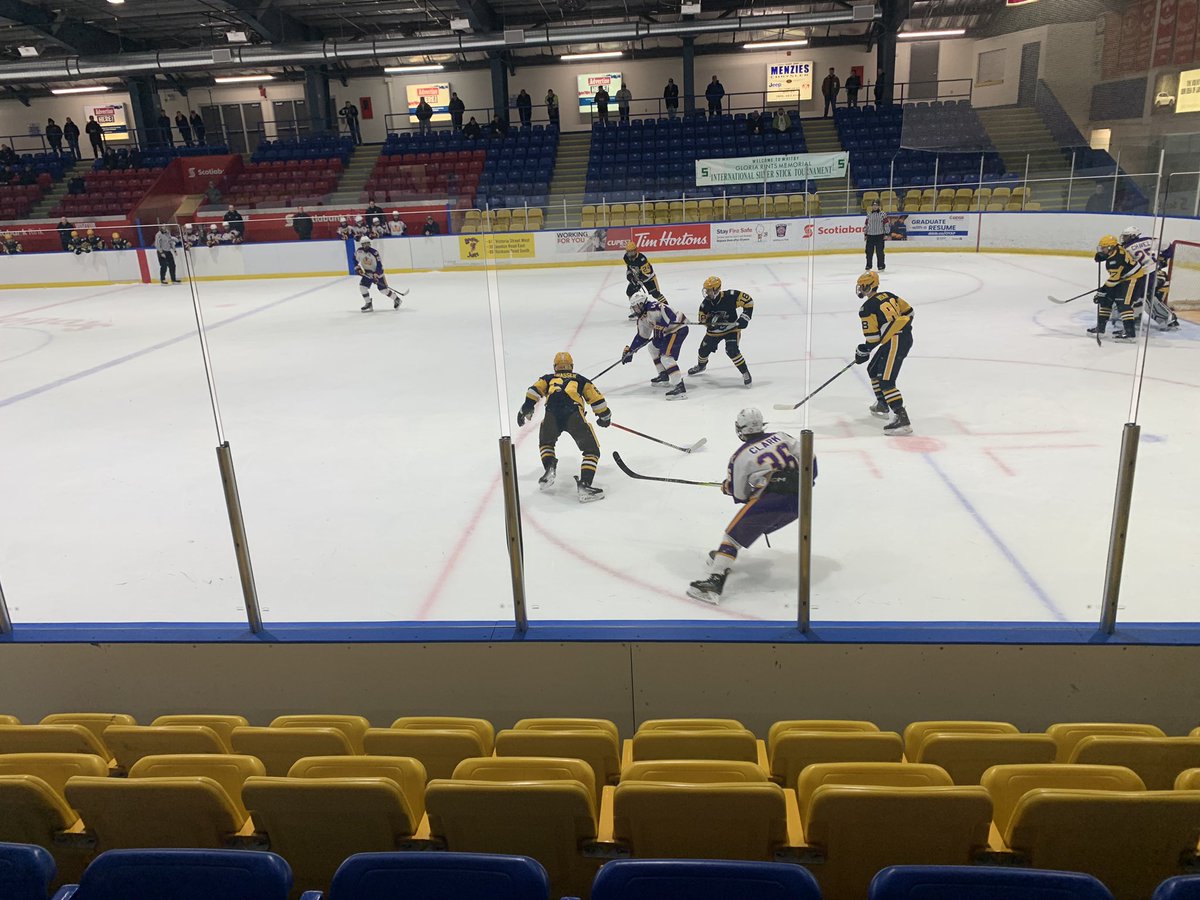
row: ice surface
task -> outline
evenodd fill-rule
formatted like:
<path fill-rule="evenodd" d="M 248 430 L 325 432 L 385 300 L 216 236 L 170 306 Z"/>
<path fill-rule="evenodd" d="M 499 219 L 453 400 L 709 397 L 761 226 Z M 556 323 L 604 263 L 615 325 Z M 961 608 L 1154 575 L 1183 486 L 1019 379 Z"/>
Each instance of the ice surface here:
<path fill-rule="evenodd" d="M 1137 348 L 1085 336 L 1095 310 L 1087 299 L 1056 307 L 1045 295 L 1069 296 L 1095 282 L 1089 259 L 1003 254 L 891 254 L 882 282 L 915 306 L 915 345 L 899 379 L 916 432 L 909 438 L 884 438 L 861 366 L 848 372 L 807 405 L 822 474 L 814 492 L 814 621 L 1094 621 L 1098 617 L 1121 427 L 1127 419 Z M 393 285 L 412 288 L 401 309 L 362 314 L 355 279 L 288 279 L 200 284 L 226 438 L 233 448 L 260 598 L 267 621 L 504 620 L 512 614 L 499 477 L 499 416 L 487 279 L 474 272 L 392 276 Z M 0 577 L 16 622 L 241 620 L 240 590 L 213 448 L 216 440 L 188 287 L 137 286 L 0 292 Z M 687 379 L 689 400 L 666 403 L 646 353 L 598 379 L 618 422 L 683 445 L 707 436 L 709 446 L 690 456 L 613 429 L 600 430 L 602 503 L 578 504 L 573 487 L 580 454 L 562 437 L 558 484 L 539 494 L 536 425 L 516 428 L 530 618 L 535 619 L 793 619 L 796 610 L 797 528 L 792 525 L 744 553 L 717 609 L 684 596 L 737 508 L 715 489 L 629 480 L 611 462 L 613 449 L 644 473 L 719 482 L 736 443 L 732 420 L 743 406 L 758 405 L 777 427 L 798 434 L 804 413 L 775 412 L 774 402 L 795 402 L 848 362 L 860 337 L 853 288 L 859 257 L 834 254 L 815 258 L 809 307 L 809 259 L 656 262 L 666 296 L 693 319 L 705 276 L 755 296 L 755 317 L 741 344 L 756 381 L 748 390 L 720 349 L 703 375 Z M 1139 418 L 1144 426 L 1121 614 L 1126 621 L 1194 621 L 1195 520 L 1200 442 L 1200 327 L 1184 323 L 1177 333 L 1152 332 Z M 505 400 L 514 416 L 525 389 L 565 348 L 585 375 L 614 362 L 631 336 L 622 265 L 499 272 Z M 701 330 L 693 327 L 680 362 L 694 365 Z"/>

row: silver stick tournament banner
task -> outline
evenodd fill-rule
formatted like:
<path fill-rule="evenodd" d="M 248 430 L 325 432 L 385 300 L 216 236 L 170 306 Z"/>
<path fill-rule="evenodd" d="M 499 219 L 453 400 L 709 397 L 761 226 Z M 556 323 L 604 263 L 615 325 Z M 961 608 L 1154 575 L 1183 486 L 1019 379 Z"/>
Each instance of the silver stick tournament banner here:
<path fill-rule="evenodd" d="M 845 152 L 833 152 L 700 160 L 696 161 L 696 186 L 716 186 L 728 184 L 845 178 L 847 174 L 849 153 Z"/>

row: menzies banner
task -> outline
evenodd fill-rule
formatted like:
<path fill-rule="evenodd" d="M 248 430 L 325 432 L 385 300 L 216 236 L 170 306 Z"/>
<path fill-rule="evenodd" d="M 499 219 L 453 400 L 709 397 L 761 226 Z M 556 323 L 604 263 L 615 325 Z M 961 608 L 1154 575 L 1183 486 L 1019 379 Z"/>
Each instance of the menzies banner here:
<path fill-rule="evenodd" d="M 849 153 L 845 152 L 820 153 L 696 160 L 696 186 L 716 186 L 731 184 L 845 178 L 847 174 Z"/>

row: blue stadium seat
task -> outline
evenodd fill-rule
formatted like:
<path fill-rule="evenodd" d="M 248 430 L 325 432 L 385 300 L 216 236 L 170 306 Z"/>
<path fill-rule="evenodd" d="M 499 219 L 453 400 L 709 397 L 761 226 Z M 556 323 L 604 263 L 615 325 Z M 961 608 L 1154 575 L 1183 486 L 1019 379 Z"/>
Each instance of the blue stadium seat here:
<path fill-rule="evenodd" d="M 47 851 L 39 846 L 11 843 L 0 843 L 0 896 L 7 900 L 46 900 L 56 869 L 53 859 Z"/>
<path fill-rule="evenodd" d="M 351 856 L 338 869 L 325 900 L 393 900 L 397 898 L 437 898 L 441 900 L 549 900 L 550 890 L 547 874 L 539 863 L 528 857 L 446 852 L 406 852 L 402 853 L 364 853 Z"/>
<path fill-rule="evenodd" d="M 1112 900 L 1112 895 L 1102 883 L 1092 876 L 1080 873 L 999 867 L 951 866 L 893 866 L 880 871 L 872 881 L 868 900 Z"/>
<path fill-rule="evenodd" d="M 1169 878 L 1159 885 L 1152 896 L 1152 900 L 1200 900 L 1200 875 L 1188 875 Z"/>
<path fill-rule="evenodd" d="M 232 850 L 113 850 L 101 854 L 88 866 L 79 884 L 63 888 L 54 900 L 218 900 L 288 900 L 292 884 L 291 870 L 281 856 L 267 852 Z"/>
<path fill-rule="evenodd" d="M 593 884 L 592 900 L 821 900 L 821 894 L 815 878 L 803 867 L 786 863 L 685 860 L 615 860 L 602 866 Z"/>

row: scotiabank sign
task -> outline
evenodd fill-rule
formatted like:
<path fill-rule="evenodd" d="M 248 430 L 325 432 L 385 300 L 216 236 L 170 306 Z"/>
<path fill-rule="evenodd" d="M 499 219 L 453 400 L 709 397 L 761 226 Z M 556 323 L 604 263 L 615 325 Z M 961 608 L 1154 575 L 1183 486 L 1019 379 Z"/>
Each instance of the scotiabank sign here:
<path fill-rule="evenodd" d="M 710 225 L 705 224 L 657 226 L 637 226 L 608 229 L 606 245 L 609 250 L 623 249 L 626 242 L 630 240 L 635 241 L 640 252 L 644 253 L 709 249 L 711 245 Z"/>
<path fill-rule="evenodd" d="M 206 190 L 210 181 L 219 184 L 221 180 L 229 170 L 237 157 L 233 155 L 217 156 L 185 157 L 181 159 L 184 192 L 189 194 L 202 193 Z"/>

